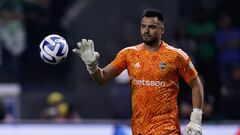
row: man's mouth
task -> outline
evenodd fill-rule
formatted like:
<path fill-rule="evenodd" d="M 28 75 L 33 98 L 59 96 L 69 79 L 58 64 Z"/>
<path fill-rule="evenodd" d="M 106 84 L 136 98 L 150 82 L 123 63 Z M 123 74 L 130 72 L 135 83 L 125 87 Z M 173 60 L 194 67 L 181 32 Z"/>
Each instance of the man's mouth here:
<path fill-rule="evenodd" d="M 144 34 L 143 37 L 148 38 L 152 36 L 149 34 Z"/>

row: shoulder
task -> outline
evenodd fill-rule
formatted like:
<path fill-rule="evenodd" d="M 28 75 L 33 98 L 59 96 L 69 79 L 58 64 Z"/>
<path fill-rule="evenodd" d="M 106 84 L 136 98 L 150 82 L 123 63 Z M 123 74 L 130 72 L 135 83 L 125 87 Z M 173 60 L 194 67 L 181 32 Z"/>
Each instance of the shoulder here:
<path fill-rule="evenodd" d="M 134 45 L 127 47 L 123 48 L 119 53 L 131 53 L 136 52 L 142 50 L 143 50 L 143 44 L 136 44 L 138 45 Z"/>
<path fill-rule="evenodd" d="M 186 52 L 185 53 L 182 49 L 174 47 L 165 43 L 165 47 L 166 45 L 165 49 L 166 47 L 165 52 L 169 52 L 170 53 L 174 56 L 180 58 L 178 57 L 185 59 L 186 61 L 189 57 Z"/>

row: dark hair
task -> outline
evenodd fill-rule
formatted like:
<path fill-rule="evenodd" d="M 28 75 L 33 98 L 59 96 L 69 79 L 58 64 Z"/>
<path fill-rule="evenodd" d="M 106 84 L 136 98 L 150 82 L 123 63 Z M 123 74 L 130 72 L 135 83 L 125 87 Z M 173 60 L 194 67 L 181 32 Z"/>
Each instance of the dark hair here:
<path fill-rule="evenodd" d="M 159 20 L 163 22 L 164 22 L 163 12 L 162 14 L 159 10 L 155 9 L 145 9 L 143 12 L 142 18 L 143 17 L 157 17 L 158 19 Z"/>

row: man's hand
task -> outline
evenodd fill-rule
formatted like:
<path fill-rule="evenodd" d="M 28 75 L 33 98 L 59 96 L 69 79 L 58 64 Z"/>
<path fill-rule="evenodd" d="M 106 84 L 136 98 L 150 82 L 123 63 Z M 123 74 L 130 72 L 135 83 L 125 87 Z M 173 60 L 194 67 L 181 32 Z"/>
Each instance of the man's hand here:
<path fill-rule="evenodd" d="M 189 122 L 184 130 L 184 134 L 182 135 L 202 135 L 202 129 L 201 125 L 202 117 L 202 110 L 197 108 L 194 108 L 192 114 L 191 112 L 190 122 Z"/>
<path fill-rule="evenodd" d="M 73 52 L 79 56 L 80 56 L 84 63 L 85 63 L 90 74 L 95 74 L 98 69 L 98 64 L 97 62 L 99 58 L 99 53 L 94 51 L 94 42 L 91 40 L 82 39 L 82 42 L 78 42 L 77 44 L 78 48 L 73 49 Z"/>

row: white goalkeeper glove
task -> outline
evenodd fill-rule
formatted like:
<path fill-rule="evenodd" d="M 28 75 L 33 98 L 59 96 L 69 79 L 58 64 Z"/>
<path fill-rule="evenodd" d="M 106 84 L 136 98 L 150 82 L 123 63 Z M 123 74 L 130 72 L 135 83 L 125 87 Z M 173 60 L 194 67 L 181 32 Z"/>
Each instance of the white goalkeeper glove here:
<path fill-rule="evenodd" d="M 202 117 L 202 110 L 198 108 L 193 108 L 193 110 L 190 117 L 190 122 L 189 122 L 184 130 L 184 131 L 183 135 L 202 135 L 202 129 L 201 125 Z"/>
<path fill-rule="evenodd" d="M 86 65 L 87 69 L 90 74 L 93 74 L 97 72 L 98 68 L 98 62 L 97 62 L 99 58 L 99 53 L 94 51 L 94 42 L 91 40 L 82 39 L 82 41 L 77 43 L 78 48 L 73 49 L 73 52 L 79 56 L 80 56 L 83 61 Z"/>

